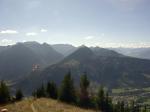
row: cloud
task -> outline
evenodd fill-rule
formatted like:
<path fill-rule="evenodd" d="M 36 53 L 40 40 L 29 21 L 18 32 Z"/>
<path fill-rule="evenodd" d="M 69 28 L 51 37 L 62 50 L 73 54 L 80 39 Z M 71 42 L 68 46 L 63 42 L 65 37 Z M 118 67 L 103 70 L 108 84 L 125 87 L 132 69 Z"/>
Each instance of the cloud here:
<path fill-rule="evenodd" d="M 12 45 L 16 43 L 17 42 L 15 42 L 12 40 L 6 39 L 2 39 L 1 41 L 0 39 L 0 44 L 1 46 Z"/>
<path fill-rule="evenodd" d="M 1 32 L 0 30 L 0 34 L 17 34 L 19 32 L 15 30 L 2 30 Z"/>
<path fill-rule="evenodd" d="M 35 32 L 28 32 L 27 34 L 26 32 L 26 36 L 35 36 L 39 34 Z"/>
<path fill-rule="evenodd" d="M 46 29 L 42 29 L 39 31 L 43 32 L 47 32 L 47 30 Z"/>
<path fill-rule="evenodd" d="M 90 40 L 94 38 L 94 36 L 88 36 L 83 38 L 86 40 Z"/>

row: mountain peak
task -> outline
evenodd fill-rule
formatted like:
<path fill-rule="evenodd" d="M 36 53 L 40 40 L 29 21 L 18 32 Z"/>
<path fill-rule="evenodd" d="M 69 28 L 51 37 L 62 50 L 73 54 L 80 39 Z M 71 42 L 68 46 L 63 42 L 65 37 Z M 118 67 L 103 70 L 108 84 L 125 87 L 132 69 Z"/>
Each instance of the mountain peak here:
<path fill-rule="evenodd" d="M 48 43 L 44 42 L 43 45 L 46 46 L 50 46 Z"/>
<path fill-rule="evenodd" d="M 31 43 L 34 44 L 32 43 L 37 44 L 41 44 L 36 41 L 28 41 L 26 42 L 22 42 L 25 43 Z"/>
<path fill-rule="evenodd" d="M 87 46 L 83 44 L 84 45 L 79 46 L 82 47 L 87 47 Z"/>
<path fill-rule="evenodd" d="M 85 56 L 92 55 L 94 54 L 92 50 L 86 46 L 83 45 L 77 49 L 73 54 L 75 53 L 76 55 L 78 53 L 82 55 L 83 53 Z"/>
<path fill-rule="evenodd" d="M 74 60 L 79 60 L 79 61 L 88 59 L 93 57 L 94 55 L 93 51 L 89 48 L 85 46 L 82 46 L 80 47 L 74 52 L 72 54 L 65 58 L 65 60 L 76 59 Z"/>
<path fill-rule="evenodd" d="M 29 49 L 22 43 L 18 43 L 12 46 L 10 47 L 13 49 Z"/>
<path fill-rule="evenodd" d="M 70 44 L 55 44 L 51 46 L 58 52 L 64 55 L 65 56 L 67 56 L 74 52 L 77 48 Z"/>
<path fill-rule="evenodd" d="M 115 51 L 103 48 L 97 47 L 91 47 L 91 49 L 97 56 L 110 57 L 123 57 L 125 56 Z"/>

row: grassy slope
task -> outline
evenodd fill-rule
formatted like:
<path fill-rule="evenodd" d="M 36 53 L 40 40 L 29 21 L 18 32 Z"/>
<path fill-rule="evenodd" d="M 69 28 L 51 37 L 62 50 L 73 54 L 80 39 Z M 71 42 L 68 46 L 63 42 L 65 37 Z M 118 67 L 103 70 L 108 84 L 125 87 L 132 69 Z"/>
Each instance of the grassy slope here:
<path fill-rule="evenodd" d="M 6 108 L 11 112 L 94 112 L 96 111 L 90 110 L 82 109 L 78 107 L 62 103 L 55 100 L 42 98 L 40 99 L 35 100 L 31 99 L 27 99 L 20 102 L 15 103 L 13 104 L 9 104 L 5 106 L 0 106 L 0 109 L 5 108 Z"/>

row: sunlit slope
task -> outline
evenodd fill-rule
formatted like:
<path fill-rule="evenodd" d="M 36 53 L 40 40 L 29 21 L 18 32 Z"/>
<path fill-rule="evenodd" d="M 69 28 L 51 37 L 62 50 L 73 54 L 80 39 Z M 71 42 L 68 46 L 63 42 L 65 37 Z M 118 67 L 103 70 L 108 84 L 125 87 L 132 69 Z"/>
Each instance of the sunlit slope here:
<path fill-rule="evenodd" d="M 27 99 L 16 103 L 5 105 L 7 106 L 0 106 L 0 109 L 5 108 L 6 108 L 11 112 L 96 112 L 92 110 L 82 109 L 78 107 L 62 103 L 55 100 L 43 98 L 35 100 L 31 99 Z"/>

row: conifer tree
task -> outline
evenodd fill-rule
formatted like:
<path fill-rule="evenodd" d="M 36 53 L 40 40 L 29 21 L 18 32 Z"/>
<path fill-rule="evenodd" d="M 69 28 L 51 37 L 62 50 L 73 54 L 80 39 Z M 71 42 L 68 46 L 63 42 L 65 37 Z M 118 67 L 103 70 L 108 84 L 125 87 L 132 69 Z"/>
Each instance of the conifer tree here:
<path fill-rule="evenodd" d="M 112 100 L 109 96 L 108 92 L 107 91 L 105 98 L 105 111 L 108 112 L 113 112 L 113 107 Z"/>
<path fill-rule="evenodd" d="M 135 105 L 135 101 L 132 101 L 130 107 L 131 112 L 136 112 Z"/>
<path fill-rule="evenodd" d="M 98 109 L 99 109 L 103 111 L 105 110 L 105 95 L 103 87 L 101 86 L 98 91 L 97 100 L 97 105 Z"/>
<path fill-rule="evenodd" d="M 0 84 L 0 103 L 8 103 L 6 102 L 10 101 L 10 96 L 9 89 L 5 82 L 3 81 L 1 81 Z"/>
<path fill-rule="evenodd" d="M 123 100 L 120 105 L 120 110 L 121 112 L 125 112 L 125 105 Z"/>
<path fill-rule="evenodd" d="M 55 83 L 53 82 L 49 82 L 48 81 L 46 90 L 48 97 L 55 99 L 57 99 L 58 93 L 57 87 Z"/>
<path fill-rule="evenodd" d="M 90 107 L 91 104 L 89 95 L 88 88 L 90 84 L 90 82 L 87 77 L 87 75 L 85 72 L 82 76 L 81 74 L 80 81 L 80 94 L 79 99 L 80 97 L 79 102 L 80 106 L 85 107 Z"/>
<path fill-rule="evenodd" d="M 18 101 L 22 100 L 23 96 L 23 94 L 21 90 L 22 89 L 18 89 L 16 92 L 16 101 Z"/>
<path fill-rule="evenodd" d="M 62 101 L 69 103 L 75 103 L 76 101 L 76 92 L 74 87 L 74 83 L 72 77 L 71 76 L 71 72 L 68 72 L 65 76 L 61 84 L 59 95 L 59 100 Z"/>
<path fill-rule="evenodd" d="M 46 97 L 46 93 L 44 85 L 42 83 L 42 86 L 36 90 L 35 95 L 37 98 L 44 97 Z"/>

